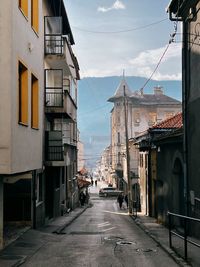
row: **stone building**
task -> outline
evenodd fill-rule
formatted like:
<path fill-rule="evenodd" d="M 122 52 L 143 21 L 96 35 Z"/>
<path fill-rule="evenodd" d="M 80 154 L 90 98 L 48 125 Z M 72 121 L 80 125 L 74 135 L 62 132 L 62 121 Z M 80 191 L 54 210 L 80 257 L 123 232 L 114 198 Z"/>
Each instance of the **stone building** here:
<path fill-rule="evenodd" d="M 127 186 L 126 149 L 125 122 L 126 120 L 128 131 L 128 138 L 129 140 L 156 123 L 180 111 L 181 111 L 181 102 L 165 95 L 162 87 L 158 86 L 154 88 L 154 94 L 145 94 L 142 90 L 134 92 L 131 91 L 124 77 L 120 83 L 114 95 L 107 100 L 113 103 L 113 108 L 111 111 L 111 144 L 112 166 L 112 172 L 115 172 L 116 182 L 120 189 L 127 190 Z M 138 180 L 138 168 L 137 170 L 138 155 L 133 145 L 132 147 L 130 141 L 128 146 L 133 148 L 130 154 L 130 177 L 132 180 L 132 187 Z M 127 116 L 125 120 L 125 108 Z"/>

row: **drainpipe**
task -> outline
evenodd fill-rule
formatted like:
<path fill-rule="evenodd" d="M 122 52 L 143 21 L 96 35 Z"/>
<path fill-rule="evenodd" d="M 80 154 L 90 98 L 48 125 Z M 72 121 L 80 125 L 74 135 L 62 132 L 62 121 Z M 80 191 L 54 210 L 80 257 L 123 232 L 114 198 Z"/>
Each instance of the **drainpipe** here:
<path fill-rule="evenodd" d="M 187 96 L 189 91 L 190 81 L 190 66 L 188 66 L 190 57 L 189 56 L 189 42 L 188 38 L 189 34 L 187 33 L 188 27 L 188 23 L 185 21 L 183 21 L 183 39 L 182 58 L 183 62 L 182 63 L 182 72 L 184 79 L 182 82 L 182 89 L 183 109 L 183 145 L 184 165 L 184 189 L 185 207 L 185 212 L 186 216 L 189 216 L 189 210 L 188 205 L 189 207 L 188 188 L 188 135 L 187 128 L 188 130 L 187 112 L 188 114 L 187 107 Z"/>

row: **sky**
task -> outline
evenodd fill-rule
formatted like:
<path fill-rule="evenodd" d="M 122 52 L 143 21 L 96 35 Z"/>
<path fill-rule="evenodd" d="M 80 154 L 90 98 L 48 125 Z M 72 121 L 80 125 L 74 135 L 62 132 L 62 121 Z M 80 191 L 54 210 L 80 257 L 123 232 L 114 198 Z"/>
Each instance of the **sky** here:
<path fill-rule="evenodd" d="M 148 78 L 155 68 L 159 60 L 164 52 L 175 29 L 174 22 L 169 21 L 166 9 L 171 0 L 74 0 L 64 0 L 75 42 L 73 49 L 79 61 L 81 77 L 95 77 L 112 76 L 114 75 L 121 76 L 124 69 L 127 76 L 139 76 Z M 180 26 L 178 25 L 176 36 L 166 52 L 158 69 L 152 77 L 157 80 L 181 80 L 181 57 Z"/>
<path fill-rule="evenodd" d="M 110 134 L 107 129 L 109 129 L 109 120 L 108 101 L 102 99 L 102 94 L 101 85 L 97 86 L 92 79 L 84 81 L 83 77 L 95 77 L 122 76 L 124 70 L 126 76 L 136 76 L 143 77 L 147 79 L 152 76 L 153 80 L 159 81 L 158 84 L 162 84 L 162 80 L 181 80 L 181 34 L 180 25 L 176 28 L 176 23 L 169 20 L 166 10 L 170 0 L 64 0 L 75 43 L 72 48 L 78 60 L 80 68 L 80 75 L 82 79 L 79 83 L 79 100 L 83 99 L 91 99 L 78 104 L 78 125 L 81 135 L 81 140 L 84 141 L 86 154 L 88 155 L 96 153 L 96 155 L 101 153 L 100 148 L 104 147 L 108 145 Z M 93 132 L 99 128 L 99 122 L 104 119 L 108 118 L 102 127 L 105 131 L 104 136 L 99 132 Z M 171 36 L 176 31 L 176 35 L 173 42 L 168 46 Z M 87 114 L 87 119 L 83 118 L 81 114 Z M 83 85 L 91 92 L 89 94 L 87 91 Z M 98 116 L 94 111 L 99 110 Z M 156 70 L 153 76 L 151 74 Z M 106 140 L 104 143 L 102 137 Z"/>

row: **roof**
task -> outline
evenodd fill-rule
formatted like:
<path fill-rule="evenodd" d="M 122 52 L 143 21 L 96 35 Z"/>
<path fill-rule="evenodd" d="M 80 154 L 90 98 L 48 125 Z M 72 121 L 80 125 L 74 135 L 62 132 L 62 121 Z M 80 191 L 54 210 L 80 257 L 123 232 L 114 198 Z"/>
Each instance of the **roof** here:
<path fill-rule="evenodd" d="M 175 115 L 156 124 L 150 128 L 149 127 L 146 131 L 142 132 L 133 138 L 132 141 L 136 143 L 140 142 L 144 140 L 149 140 L 154 136 L 152 135 L 156 134 L 156 136 L 164 136 L 167 134 L 169 134 L 177 130 L 182 128 L 183 124 L 182 119 L 182 112 L 180 112 L 176 114 Z M 165 135 L 162 135 L 163 134 Z"/>
<path fill-rule="evenodd" d="M 123 77 L 114 95 L 108 99 L 108 102 L 114 102 L 120 99 L 124 98 L 124 88 L 125 90 L 125 96 L 126 96 L 136 105 L 149 105 L 147 106 L 154 105 L 181 105 L 181 102 L 164 94 L 162 90 L 160 92 L 162 93 L 155 93 L 155 88 L 157 88 L 156 86 L 154 89 L 154 94 L 143 94 L 143 92 L 139 91 L 132 92 L 129 87 L 124 77 Z"/>
<path fill-rule="evenodd" d="M 123 78 L 120 83 L 114 95 L 115 96 L 113 96 L 107 100 L 110 102 L 113 102 L 119 98 L 123 98 L 121 97 L 127 96 L 129 97 L 133 94 L 131 90 L 130 90 L 128 85 L 125 79 Z"/>
<path fill-rule="evenodd" d="M 176 105 L 180 105 L 181 103 L 181 102 L 175 99 L 163 94 L 158 95 L 152 94 L 143 94 L 142 96 L 138 96 L 132 95 L 132 100 L 136 103 L 134 104 L 143 105 Z"/>
<path fill-rule="evenodd" d="M 200 0 L 171 0 L 168 6 L 167 10 L 170 16 L 170 19 L 176 21 L 176 20 L 180 20 L 187 19 L 189 12 L 190 8 L 195 7 L 199 1 Z M 195 12 L 192 11 L 191 14 L 194 15 L 195 15 Z M 174 15 L 171 14 L 173 13 Z"/>
<path fill-rule="evenodd" d="M 54 15 L 57 16 L 62 16 L 63 20 L 63 33 L 64 35 L 68 35 L 70 40 L 70 44 L 73 45 L 75 44 L 74 39 L 70 25 L 66 10 L 65 5 L 63 0 L 59 1 L 55 0 L 48 0 L 49 3 L 52 8 L 53 6 Z"/>
<path fill-rule="evenodd" d="M 162 121 L 161 122 L 154 125 L 151 129 L 178 129 L 182 127 L 183 126 L 182 117 L 182 112 L 180 112 L 171 117 Z"/>

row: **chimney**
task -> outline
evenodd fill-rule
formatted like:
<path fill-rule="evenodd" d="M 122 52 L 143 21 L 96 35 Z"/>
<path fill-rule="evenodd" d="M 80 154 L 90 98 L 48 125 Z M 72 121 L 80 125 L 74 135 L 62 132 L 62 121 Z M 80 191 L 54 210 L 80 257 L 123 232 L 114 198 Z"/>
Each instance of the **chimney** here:
<path fill-rule="evenodd" d="M 158 95 L 156 96 L 160 95 L 163 95 L 163 87 L 162 87 L 158 85 L 159 86 L 154 87 L 154 95 Z"/>

